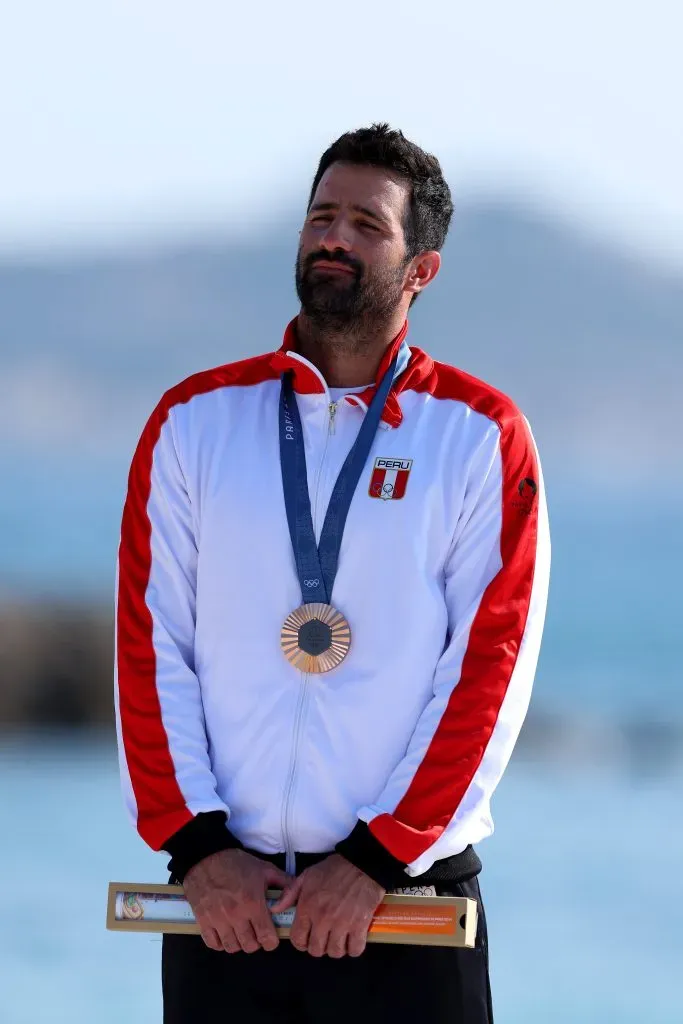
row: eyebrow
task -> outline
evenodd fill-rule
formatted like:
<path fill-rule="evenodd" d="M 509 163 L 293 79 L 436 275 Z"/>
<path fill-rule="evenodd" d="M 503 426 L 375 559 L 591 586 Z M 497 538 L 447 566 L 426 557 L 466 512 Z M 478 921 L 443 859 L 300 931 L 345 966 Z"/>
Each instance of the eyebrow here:
<path fill-rule="evenodd" d="M 364 215 L 374 220 L 383 225 L 388 226 L 388 221 L 381 215 L 364 206 L 356 204 L 351 204 L 351 209 Z M 329 211 L 333 211 L 339 209 L 339 204 L 331 202 L 323 202 L 321 203 L 316 203 L 311 206 L 310 212 Z"/>

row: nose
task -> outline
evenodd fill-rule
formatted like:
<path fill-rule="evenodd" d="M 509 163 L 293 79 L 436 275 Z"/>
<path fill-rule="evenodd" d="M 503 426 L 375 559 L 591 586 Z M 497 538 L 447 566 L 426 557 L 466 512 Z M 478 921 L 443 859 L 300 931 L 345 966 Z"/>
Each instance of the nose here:
<path fill-rule="evenodd" d="M 351 234 L 342 217 L 337 216 L 328 224 L 320 239 L 320 247 L 331 253 L 337 250 L 341 250 L 345 252 L 350 252 L 352 247 Z"/>

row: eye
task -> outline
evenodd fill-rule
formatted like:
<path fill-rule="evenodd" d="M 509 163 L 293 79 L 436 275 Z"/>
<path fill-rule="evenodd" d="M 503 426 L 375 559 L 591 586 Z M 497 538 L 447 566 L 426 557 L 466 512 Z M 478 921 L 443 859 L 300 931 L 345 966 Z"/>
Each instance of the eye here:
<path fill-rule="evenodd" d="M 373 232 L 377 232 L 380 230 L 377 225 L 367 221 L 361 221 L 360 226 L 364 229 Z"/>

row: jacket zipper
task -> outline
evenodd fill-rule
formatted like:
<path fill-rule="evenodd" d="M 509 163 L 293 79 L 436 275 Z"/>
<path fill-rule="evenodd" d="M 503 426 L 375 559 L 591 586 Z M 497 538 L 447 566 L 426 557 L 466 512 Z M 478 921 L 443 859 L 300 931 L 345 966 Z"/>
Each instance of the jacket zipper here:
<path fill-rule="evenodd" d="M 295 777 L 296 761 L 300 739 L 301 727 L 308 695 L 308 674 L 302 673 L 295 719 L 294 733 L 286 788 L 281 820 L 286 853 L 285 871 L 293 877 L 296 869 L 295 858 L 295 852 L 292 846 L 289 830 L 289 818 L 291 799 Z"/>
<path fill-rule="evenodd" d="M 299 694 L 295 716 L 294 731 L 290 762 L 281 819 L 286 858 L 285 871 L 292 876 L 296 871 L 295 855 L 289 829 L 291 804 L 296 774 L 296 763 L 303 722 L 308 701 L 309 690 L 308 685 L 309 673 L 302 673 Z M 335 433 L 335 423 L 337 403 L 329 402 L 328 407 L 328 426 L 323 453 L 318 469 L 312 513 L 314 532 L 318 533 L 316 528 L 320 487 L 330 436 Z"/>

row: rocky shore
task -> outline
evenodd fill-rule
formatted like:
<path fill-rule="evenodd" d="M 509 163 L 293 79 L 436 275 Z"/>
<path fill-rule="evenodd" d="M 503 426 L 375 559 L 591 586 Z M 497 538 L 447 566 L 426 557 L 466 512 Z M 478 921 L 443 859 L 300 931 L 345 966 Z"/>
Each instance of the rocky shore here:
<path fill-rule="evenodd" d="M 0 730 L 37 726 L 71 727 L 104 725 L 112 720 L 113 638 L 113 609 L 102 606 L 35 601 L 30 603 L 3 603 L 0 607 Z"/>

